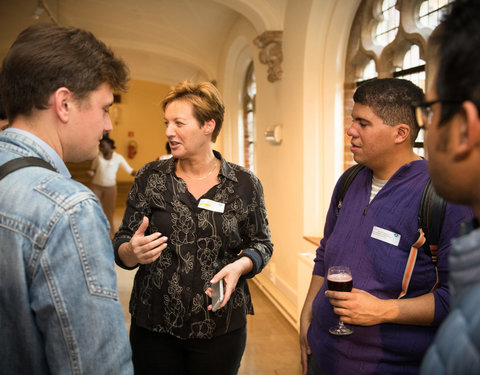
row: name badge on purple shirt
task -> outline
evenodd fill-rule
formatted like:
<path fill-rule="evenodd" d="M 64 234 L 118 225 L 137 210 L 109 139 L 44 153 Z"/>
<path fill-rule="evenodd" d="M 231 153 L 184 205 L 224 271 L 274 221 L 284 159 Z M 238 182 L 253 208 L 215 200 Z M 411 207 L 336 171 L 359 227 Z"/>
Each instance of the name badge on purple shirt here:
<path fill-rule="evenodd" d="M 401 235 L 385 229 L 375 226 L 374 225 L 372 232 L 371 237 L 376 239 L 390 244 L 396 246 L 400 243 Z"/>

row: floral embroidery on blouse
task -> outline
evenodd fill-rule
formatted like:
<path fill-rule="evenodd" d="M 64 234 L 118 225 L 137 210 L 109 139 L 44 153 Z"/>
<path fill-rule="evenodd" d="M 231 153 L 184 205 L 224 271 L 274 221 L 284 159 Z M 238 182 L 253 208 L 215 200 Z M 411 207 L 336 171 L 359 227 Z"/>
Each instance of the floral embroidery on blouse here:
<path fill-rule="evenodd" d="M 149 218 L 150 225 L 145 235 L 159 231 L 168 237 L 167 247 L 154 263 L 138 266 L 130 302 L 130 312 L 136 324 L 153 331 L 168 333 L 180 338 L 197 338 L 206 339 L 223 334 L 243 326 L 246 322 L 246 314 L 253 314 L 253 307 L 247 281 L 266 266 L 273 251 L 261 183 L 251 171 L 224 160 L 216 151 L 215 156 L 222 161 L 218 177 L 220 182 L 201 197 L 225 204 L 223 214 L 198 207 L 198 201 L 189 193 L 185 182 L 175 175 L 176 158 L 147 163 L 138 173 L 127 198 L 127 206 L 121 226 L 114 238 L 117 265 L 125 268 L 118 256 L 118 247 L 131 239 L 145 215 Z M 213 276 L 225 266 L 237 260 L 240 256 L 248 256 L 254 264 L 252 272 L 240 279 L 227 305 L 216 312 L 208 311 L 207 307 L 211 302 L 205 293 Z"/>

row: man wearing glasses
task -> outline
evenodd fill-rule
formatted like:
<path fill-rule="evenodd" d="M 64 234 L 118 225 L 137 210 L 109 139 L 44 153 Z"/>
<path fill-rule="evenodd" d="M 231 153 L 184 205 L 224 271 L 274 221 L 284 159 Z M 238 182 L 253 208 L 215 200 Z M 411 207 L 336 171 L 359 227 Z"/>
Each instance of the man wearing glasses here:
<path fill-rule="evenodd" d="M 432 180 L 437 192 L 447 200 L 472 206 L 476 218 L 480 217 L 480 23 L 480 1 L 469 0 L 456 2 L 429 42 L 429 48 L 433 50 L 436 72 L 435 79 L 427 95 L 427 102 L 416 107 L 417 118 L 427 130 L 426 145 L 429 157 L 429 168 Z M 471 223 L 465 223 L 463 236 L 452 241 L 449 259 L 450 273 L 451 311 L 439 330 L 433 344 L 425 356 L 421 370 L 422 374 L 480 374 L 480 230 L 478 226 L 478 219 L 474 219 Z"/>

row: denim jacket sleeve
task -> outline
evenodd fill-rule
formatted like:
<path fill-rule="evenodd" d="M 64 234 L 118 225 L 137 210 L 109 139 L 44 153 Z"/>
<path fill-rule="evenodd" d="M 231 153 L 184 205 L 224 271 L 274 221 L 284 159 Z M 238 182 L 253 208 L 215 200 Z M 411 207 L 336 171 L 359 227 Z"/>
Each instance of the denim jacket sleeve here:
<path fill-rule="evenodd" d="M 38 325 L 45 342 L 47 361 L 52 373 L 132 374 L 131 353 L 123 313 L 118 297 L 116 275 L 114 267 L 113 250 L 109 237 L 108 223 L 97 200 L 89 193 L 81 192 L 64 200 L 55 215 L 51 218 L 49 239 L 31 275 L 31 304 Z"/>

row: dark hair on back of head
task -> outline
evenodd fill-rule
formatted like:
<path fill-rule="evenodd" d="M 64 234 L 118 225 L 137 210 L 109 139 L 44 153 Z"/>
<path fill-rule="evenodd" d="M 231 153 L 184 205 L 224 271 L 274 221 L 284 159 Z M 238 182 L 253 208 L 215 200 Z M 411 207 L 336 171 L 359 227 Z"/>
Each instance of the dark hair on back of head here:
<path fill-rule="evenodd" d="M 6 112 L 5 112 L 1 98 L 0 99 L 0 120 L 3 120 L 7 119 Z"/>
<path fill-rule="evenodd" d="M 480 0 L 458 0 L 451 4 L 443 20 L 430 39 L 429 46 L 434 48 L 438 65 L 436 85 L 436 91 L 439 99 L 457 101 L 471 100 L 480 110 Z M 460 108 L 461 103 L 449 103 L 443 102 L 440 124 L 447 122 Z"/>

